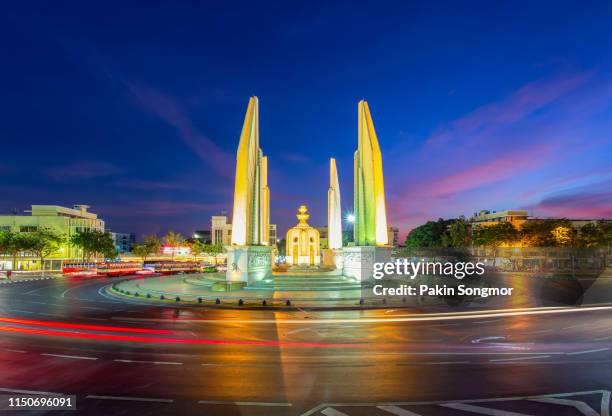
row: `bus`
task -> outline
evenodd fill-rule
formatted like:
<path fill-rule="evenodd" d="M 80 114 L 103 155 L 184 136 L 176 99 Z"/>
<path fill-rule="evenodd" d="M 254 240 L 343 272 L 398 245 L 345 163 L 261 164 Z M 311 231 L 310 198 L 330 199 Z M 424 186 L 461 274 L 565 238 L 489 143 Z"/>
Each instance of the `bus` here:
<path fill-rule="evenodd" d="M 143 269 L 147 269 L 152 271 L 152 272 L 164 274 L 191 273 L 195 273 L 200 271 L 200 262 L 194 261 L 184 261 L 162 260 L 152 260 L 150 261 L 145 261 L 143 265 Z"/>
<path fill-rule="evenodd" d="M 73 262 L 69 263 L 63 263 L 62 270 L 63 275 L 76 277 L 97 276 L 107 276 L 109 277 L 136 274 L 143 269 L 142 264 L 138 262 Z"/>

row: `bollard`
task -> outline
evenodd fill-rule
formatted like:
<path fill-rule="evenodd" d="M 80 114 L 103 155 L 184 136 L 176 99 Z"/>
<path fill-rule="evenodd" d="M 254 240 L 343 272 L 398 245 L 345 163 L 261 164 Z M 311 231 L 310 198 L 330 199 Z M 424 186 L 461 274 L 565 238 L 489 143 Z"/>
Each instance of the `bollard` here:
<path fill-rule="evenodd" d="M 267 301 L 265 300 L 262 301 L 262 306 L 267 306 Z"/>
<path fill-rule="evenodd" d="M 200 305 L 203 301 L 204 300 L 200 297 L 198 297 L 198 303 L 200 303 Z"/>
<path fill-rule="evenodd" d="M 239 299 L 238 304 L 239 306 L 243 306 L 244 302 L 243 299 Z"/>
<path fill-rule="evenodd" d="M 217 305 L 221 303 L 219 298 L 216 298 L 215 303 L 216 305 L 217 303 Z"/>

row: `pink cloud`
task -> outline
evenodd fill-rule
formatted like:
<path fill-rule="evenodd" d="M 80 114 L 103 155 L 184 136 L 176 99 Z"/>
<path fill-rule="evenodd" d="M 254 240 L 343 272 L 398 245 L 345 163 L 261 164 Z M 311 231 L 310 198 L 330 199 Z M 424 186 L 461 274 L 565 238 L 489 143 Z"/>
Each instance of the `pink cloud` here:
<path fill-rule="evenodd" d="M 536 204 L 528 207 L 528 209 L 538 216 L 561 218 L 561 217 L 578 219 L 582 218 L 591 219 L 612 219 L 612 193 L 585 194 L 574 194 L 547 198 Z"/>

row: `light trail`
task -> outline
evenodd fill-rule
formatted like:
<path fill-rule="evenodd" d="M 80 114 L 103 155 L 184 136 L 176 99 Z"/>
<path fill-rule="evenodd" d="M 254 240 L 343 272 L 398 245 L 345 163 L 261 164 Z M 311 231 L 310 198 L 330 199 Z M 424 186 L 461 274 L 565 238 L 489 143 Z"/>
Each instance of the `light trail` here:
<path fill-rule="evenodd" d="M 58 337 L 86 339 L 120 341 L 146 343 L 162 343 L 185 344 L 214 345 L 245 345 L 258 346 L 281 347 L 323 348 L 356 348 L 365 347 L 367 344 L 325 343 L 297 342 L 265 341 L 218 340 L 212 339 L 160 338 L 162 337 L 149 337 L 130 335 L 66 332 L 51 330 L 1 326 L 0 331 Z"/>
<path fill-rule="evenodd" d="M 498 318 L 522 316 L 572 313 L 605 311 L 612 310 L 612 306 L 592 306 L 590 307 L 570 308 L 550 307 L 501 310 L 470 312 L 462 312 L 402 315 L 394 317 L 374 318 L 325 318 L 321 319 L 313 318 L 307 320 L 301 319 L 239 319 L 193 318 L 160 319 L 154 318 L 120 317 L 111 317 L 115 320 L 143 322 L 169 322 L 202 323 L 221 323 L 226 324 L 230 323 L 243 324 L 324 324 L 347 323 L 372 323 L 436 321 L 457 320 L 464 320 L 478 318 Z"/>
<path fill-rule="evenodd" d="M 128 332 L 135 333 L 164 334 L 173 334 L 176 332 L 171 330 L 142 328 L 106 326 L 83 324 L 79 324 L 59 322 L 49 321 L 28 320 L 4 317 L 0 317 L 0 322 L 24 325 L 70 329 L 76 329 L 98 331 Z"/>

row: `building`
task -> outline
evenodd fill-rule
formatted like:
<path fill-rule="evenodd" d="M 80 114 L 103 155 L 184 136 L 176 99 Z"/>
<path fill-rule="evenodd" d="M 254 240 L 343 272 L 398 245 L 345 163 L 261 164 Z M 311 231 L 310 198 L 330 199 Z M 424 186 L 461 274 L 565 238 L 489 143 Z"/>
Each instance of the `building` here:
<path fill-rule="evenodd" d="M 115 244 L 116 249 L 119 254 L 130 253 L 132 250 L 135 243 L 135 233 L 120 233 L 110 232 Z"/>
<path fill-rule="evenodd" d="M 499 223 L 500 222 L 510 222 L 517 228 L 518 228 L 529 219 L 528 210 L 512 210 L 494 211 L 482 210 L 473 215 L 469 220 L 473 227 L 480 226 L 487 226 Z"/>
<path fill-rule="evenodd" d="M 211 228 L 210 235 L 212 244 L 231 245 L 232 237 L 232 224 L 228 222 L 228 216 L 224 213 L 221 215 L 215 215 L 211 217 Z M 277 242 L 277 229 L 276 224 L 269 224 L 269 238 L 268 245 L 275 246 Z"/>
<path fill-rule="evenodd" d="M 45 269 L 57 270 L 61 268 L 61 262 L 65 260 L 78 259 L 82 256 L 81 250 L 70 245 L 70 237 L 80 231 L 90 231 L 94 230 L 104 232 L 105 224 L 103 220 L 98 218 L 97 214 L 88 211 L 90 206 L 79 204 L 70 208 L 54 205 L 32 205 L 30 211 L 24 211 L 28 214 L 0 215 L 0 230 L 9 230 L 15 232 L 32 232 L 40 228 L 50 228 L 67 237 L 67 243 L 45 261 Z M 39 258 L 23 256 L 18 259 L 17 270 L 39 269 Z M 0 268 L 7 269 L 12 268 L 12 260 L 5 257 L 0 259 Z"/>
<path fill-rule="evenodd" d="M 510 222 L 517 228 L 519 228 L 526 222 L 534 220 L 541 220 L 548 219 L 550 220 L 562 218 L 540 218 L 530 216 L 527 210 L 512 210 L 494 211 L 482 210 L 479 212 L 474 214 L 469 220 L 473 227 L 480 226 L 487 226 L 499 223 L 500 222 Z M 595 223 L 601 219 L 577 219 L 563 218 L 569 222 L 574 230 L 578 230 L 588 223 Z"/>
<path fill-rule="evenodd" d="M 206 244 L 210 244 L 212 242 L 211 231 L 212 230 L 196 230 L 193 234 L 193 238 L 200 241 L 201 242 Z"/>
<path fill-rule="evenodd" d="M 389 226 L 388 229 L 388 244 L 394 247 L 398 247 L 399 245 L 399 230 L 398 228 L 393 226 Z"/>

